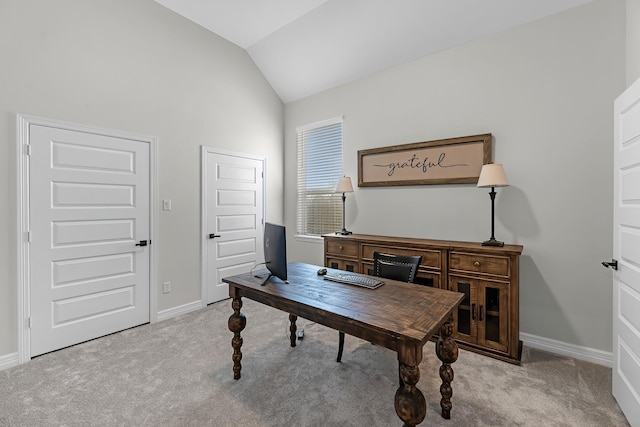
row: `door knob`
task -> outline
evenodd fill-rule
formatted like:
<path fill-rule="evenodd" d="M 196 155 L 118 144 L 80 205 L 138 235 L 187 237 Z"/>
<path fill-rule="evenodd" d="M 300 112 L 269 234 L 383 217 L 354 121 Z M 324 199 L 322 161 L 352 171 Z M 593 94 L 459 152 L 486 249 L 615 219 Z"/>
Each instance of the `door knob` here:
<path fill-rule="evenodd" d="M 612 261 L 608 262 L 602 262 L 602 265 L 607 268 L 611 268 L 614 270 L 618 270 L 618 262 L 616 259 L 612 259 Z"/>
<path fill-rule="evenodd" d="M 210 233 L 212 234 L 209 234 L 209 238 L 212 239 L 217 238 L 215 237 L 220 237 L 222 236 L 214 233 Z"/>
<path fill-rule="evenodd" d="M 140 242 L 135 244 L 136 246 L 140 246 L 142 247 L 147 246 L 148 243 L 147 240 L 141 240 Z"/>

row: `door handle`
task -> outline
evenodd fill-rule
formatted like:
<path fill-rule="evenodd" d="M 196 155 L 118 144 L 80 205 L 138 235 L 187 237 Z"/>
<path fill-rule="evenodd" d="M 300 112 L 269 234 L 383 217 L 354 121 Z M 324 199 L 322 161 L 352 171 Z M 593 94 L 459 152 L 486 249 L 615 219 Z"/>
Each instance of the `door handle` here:
<path fill-rule="evenodd" d="M 212 233 L 210 234 L 209 235 L 209 239 L 213 239 L 217 237 L 221 237 L 221 235 L 216 234 Z"/>
<path fill-rule="evenodd" d="M 135 244 L 135 246 L 139 246 L 142 247 L 147 246 L 148 243 L 147 240 L 141 240 L 140 242 Z"/>
<path fill-rule="evenodd" d="M 607 268 L 611 268 L 614 270 L 618 270 L 618 262 L 616 259 L 612 259 L 612 261 L 610 262 L 602 262 L 602 265 Z"/>

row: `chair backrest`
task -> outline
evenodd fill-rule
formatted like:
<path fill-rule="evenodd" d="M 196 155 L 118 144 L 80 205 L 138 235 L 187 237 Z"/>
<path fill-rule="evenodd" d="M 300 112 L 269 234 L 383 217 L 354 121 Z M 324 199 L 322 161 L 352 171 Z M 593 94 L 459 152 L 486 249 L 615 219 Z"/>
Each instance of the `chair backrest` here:
<path fill-rule="evenodd" d="M 376 276 L 394 280 L 403 281 L 413 283 L 422 258 L 421 256 L 404 256 L 374 252 L 374 273 Z"/>

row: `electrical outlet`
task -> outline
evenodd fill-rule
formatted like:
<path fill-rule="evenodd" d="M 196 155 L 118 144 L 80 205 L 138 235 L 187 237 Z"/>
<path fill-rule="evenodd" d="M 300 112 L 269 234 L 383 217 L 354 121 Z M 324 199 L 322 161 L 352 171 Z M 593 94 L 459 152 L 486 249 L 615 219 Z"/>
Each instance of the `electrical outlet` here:
<path fill-rule="evenodd" d="M 171 282 L 169 281 L 162 283 L 163 289 L 163 293 L 166 294 L 171 292 Z"/>

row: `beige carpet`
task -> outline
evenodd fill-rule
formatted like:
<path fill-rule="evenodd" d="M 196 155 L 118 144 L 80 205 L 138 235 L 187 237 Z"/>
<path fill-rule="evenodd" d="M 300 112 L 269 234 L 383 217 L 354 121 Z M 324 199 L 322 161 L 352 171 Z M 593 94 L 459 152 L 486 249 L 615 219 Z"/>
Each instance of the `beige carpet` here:
<path fill-rule="evenodd" d="M 300 318 L 297 325 L 305 330 L 305 337 L 296 348 L 289 347 L 287 314 L 251 301 L 243 301 L 248 324 L 244 332 L 242 379 L 232 380 L 231 335 L 227 328 L 227 320 L 232 311 L 228 299 L 199 311 L 155 324 L 138 327 L 33 359 L 30 363 L 0 372 L 0 426 L 368 426 L 400 426 L 401 422 L 394 412 L 393 398 L 397 385 L 397 361 L 393 352 L 347 335 L 342 363 L 335 363 L 338 333 Z M 628 426 L 611 393 L 611 370 L 601 366 L 556 356 L 524 347 L 522 367 L 463 351 L 453 366 L 455 372 L 452 416 L 450 421 L 440 418 L 438 362 L 431 342 L 425 348 L 419 385 L 427 400 L 427 416 L 422 426 Z"/>

